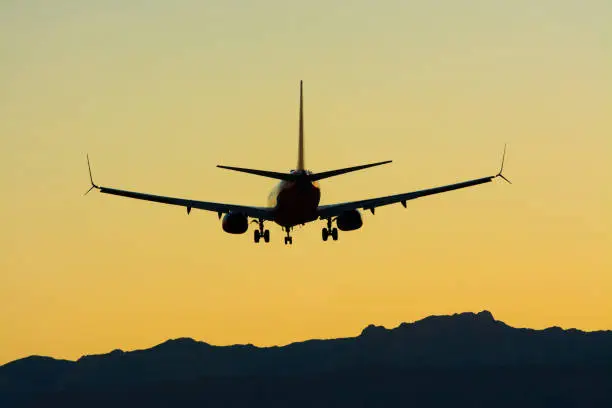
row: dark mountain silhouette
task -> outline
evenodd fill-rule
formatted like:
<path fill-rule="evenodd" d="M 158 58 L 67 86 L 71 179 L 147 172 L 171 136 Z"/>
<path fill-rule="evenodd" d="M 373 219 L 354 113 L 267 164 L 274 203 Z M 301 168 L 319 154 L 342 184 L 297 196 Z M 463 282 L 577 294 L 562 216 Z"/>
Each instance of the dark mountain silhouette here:
<path fill-rule="evenodd" d="M 312 340 L 280 347 L 259 348 L 252 345 L 214 346 L 187 338 L 170 340 L 149 349 L 126 352 L 117 349 L 108 354 L 83 356 L 75 362 L 34 356 L 12 362 L 0 367 L 0 406 L 171 406 L 379 406 L 383 405 L 456 406 L 612 406 L 612 331 L 589 332 L 555 327 L 543 330 L 517 329 L 495 320 L 489 311 L 443 316 L 432 316 L 410 324 L 404 323 L 392 330 L 370 324 L 358 337 L 326 340 Z"/>

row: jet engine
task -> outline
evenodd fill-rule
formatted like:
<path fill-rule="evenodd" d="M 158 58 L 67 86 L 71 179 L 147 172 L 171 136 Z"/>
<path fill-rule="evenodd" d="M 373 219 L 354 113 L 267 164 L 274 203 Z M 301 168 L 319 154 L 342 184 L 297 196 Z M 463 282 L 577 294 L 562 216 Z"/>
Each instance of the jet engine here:
<path fill-rule="evenodd" d="M 248 229 L 248 219 L 245 215 L 238 213 L 227 213 L 223 218 L 222 223 L 222 227 L 225 232 L 232 234 L 241 234 L 245 233 Z"/>
<path fill-rule="evenodd" d="M 350 231 L 359 229 L 363 224 L 362 220 L 361 215 L 358 210 L 349 210 L 351 211 L 346 211 L 341 214 L 337 217 L 336 222 L 338 229 L 345 231 Z"/>

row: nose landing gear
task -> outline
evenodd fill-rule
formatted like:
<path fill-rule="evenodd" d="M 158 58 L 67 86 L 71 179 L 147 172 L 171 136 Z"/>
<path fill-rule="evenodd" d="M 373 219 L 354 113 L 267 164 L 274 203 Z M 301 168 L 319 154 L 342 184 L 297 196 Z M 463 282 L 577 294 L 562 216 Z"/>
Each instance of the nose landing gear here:
<path fill-rule="evenodd" d="M 285 227 L 285 230 L 287 235 L 284 239 L 285 246 L 286 245 L 291 245 L 292 243 L 292 238 L 290 235 L 291 227 Z"/>
<path fill-rule="evenodd" d="M 331 236 L 334 241 L 338 241 L 338 231 L 336 227 L 332 228 L 332 219 L 328 217 L 327 223 L 327 227 L 322 228 L 322 239 L 323 241 L 327 241 L 329 236 Z"/>
<path fill-rule="evenodd" d="M 254 241 L 255 243 L 259 243 L 260 239 L 263 238 L 266 243 L 268 243 L 270 239 L 270 234 L 269 230 L 265 229 L 264 231 L 264 222 L 261 218 L 257 221 L 253 221 L 258 223 L 259 225 L 259 229 L 255 230 L 254 233 Z"/>

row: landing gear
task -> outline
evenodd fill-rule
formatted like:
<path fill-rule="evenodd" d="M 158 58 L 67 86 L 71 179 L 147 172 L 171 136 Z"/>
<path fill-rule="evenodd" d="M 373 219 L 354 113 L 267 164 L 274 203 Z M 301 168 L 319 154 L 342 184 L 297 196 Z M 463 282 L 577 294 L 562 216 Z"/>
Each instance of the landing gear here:
<path fill-rule="evenodd" d="M 284 239 L 285 246 L 286 245 L 291 245 L 292 243 L 292 238 L 290 235 L 291 227 L 285 227 L 285 230 L 287 235 Z"/>
<path fill-rule="evenodd" d="M 334 241 L 338 241 L 338 231 L 336 227 L 332 228 L 332 219 L 328 217 L 327 223 L 327 227 L 322 228 L 322 239 L 323 241 L 327 241 L 329 236 L 331 236 Z"/>
<path fill-rule="evenodd" d="M 263 238 L 266 243 L 268 243 L 270 239 L 270 234 L 269 230 L 265 229 L 264 231 L 264 221 L 260 218 L 259 221 L 257 221 L 259 225 L 259 229 L 255 230 L 254 231 L 254 241 L 255 243 L 259 243 L 260 239 Z"/>

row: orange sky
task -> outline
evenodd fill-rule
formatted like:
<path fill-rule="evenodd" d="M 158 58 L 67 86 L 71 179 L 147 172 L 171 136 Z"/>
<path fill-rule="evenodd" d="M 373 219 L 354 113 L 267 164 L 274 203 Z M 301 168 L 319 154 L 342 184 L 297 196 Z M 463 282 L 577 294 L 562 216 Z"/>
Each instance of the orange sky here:
<path fill-rule="evenodd" d="M 403 1 L 310 2 L 162 1 L 145 2 L 3 2 L 0 6 L 0 137 L 2 141 L 0 259 L 0 364 L 32 354 L 69 358 L 121 349 L 145 348 L 173 337 L 188 336 L 215 344 L 245 343 L 272 345 L 306 339 L 357 335 L 370 322 L 391 327 L 432 314 L 487 310 L 510 325 L 541 328 L 553 325 L 590 330 L 612 328 L 612 188 L 610 184 L 612 143 L 612 4 L 608 1 L 438 1 L 409 4 Z M 251 233 L 236 237 L 223 233 L 216 214 L 194 211 L 97 194 L 81 196 L 88 186 L 85 153 L 90 152 L 95 177 L 101 185 L 211 201 L 264 205 L 273 180 L 219 170 L 216 163 L 285 171 L 296 165 L 298 81 L 305 80 L 306 164 L 313 172 L 392 158 L 393 164 L 321 182 L 324 204 L 385 195 L 496 174 L 503 144 L 509 143 L 506 174 L 515 184 L 494 183 L 389 207 L 365 214 L 363 230 L 341 234 L 339 242 L 320 242 L 321 221 L 295 231 L 293 247 L 284 247 L 280 227 L 271 225 L 272 243 L 253 245 Z"/>

